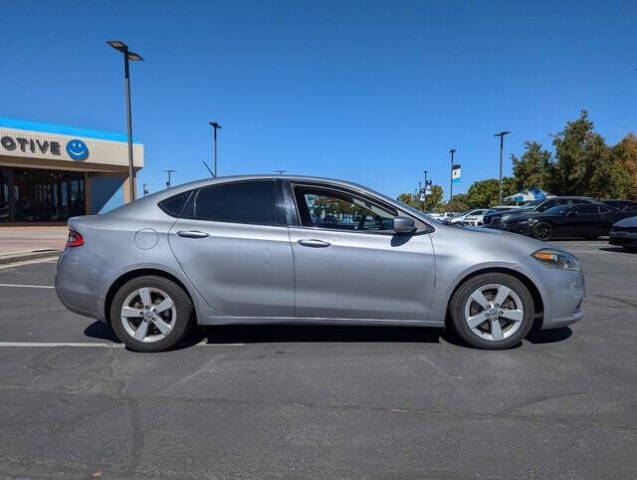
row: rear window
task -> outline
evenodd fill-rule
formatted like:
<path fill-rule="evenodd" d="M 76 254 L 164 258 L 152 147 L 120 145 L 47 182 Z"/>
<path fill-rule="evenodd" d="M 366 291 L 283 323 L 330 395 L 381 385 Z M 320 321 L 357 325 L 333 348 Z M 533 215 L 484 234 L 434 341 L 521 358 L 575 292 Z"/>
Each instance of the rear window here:
<path fill-rule="evenodd" d="M 190 195 L 192 191 L 187 191 L 168 198 L 158 203 L 158 206 L 167 214 L 173 217 L 178 218 L 180 215 L 185 203 Z"/>
<path fill-rule="evenodd" d="M 259 225 L 278 225 L 282 223 L 278 215 L 276 185 L 274 181 L 244 181 L 217 185 L 201 188 L 194 200 L 192 211 L 188 213 L 188 217 L 198 220 Z"/>

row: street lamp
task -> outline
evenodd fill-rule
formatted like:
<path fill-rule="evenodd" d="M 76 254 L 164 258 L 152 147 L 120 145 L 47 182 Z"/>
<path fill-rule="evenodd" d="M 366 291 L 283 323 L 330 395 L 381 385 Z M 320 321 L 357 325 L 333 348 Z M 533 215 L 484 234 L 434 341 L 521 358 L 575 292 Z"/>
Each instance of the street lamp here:
<path fill-rule="evenodd" d="M 452 199 L 453 193 L 453 174 L 454 156 L 456 149 L 450 149 L 451 159 L 450 181 L 450 196 L 449 201 L 453 200 Z"/>
<path fill-rule="evenodd" d="M 503 140 L 504 136 L 510 133 L 510 131 L 502 131 L 495 134 L 494 137 L 500 137 L 500 146 L 499 169 L 499 190 L 498 205 L 502 205 L 502 180 L 503 158 Z"/>
<path fill-rule="evenodd" d="M 214 177 L 216 178 L 218 174 L 218 166 L 217 159 L 218 155 L 217 150 L 217 130 L 222 128 L 220 124 L 214 121 L 210 121 L 209 123 L 213 128 L 214 134 L 213 132 L 214 154 Z"/>
<path fill-rule="evenodd" d="M 128 144 L 130 200 L 131 202 L 135 200 L 135 182 L 133 160 L 132 120 L 131 115 L 131 101 L 130 88 L 129 65 L 129 61 L 142 61 L 143 59 L 139 54 L 129 51 L 127 45 L 120 41 L 107 41 L 109 45 L 123 54 L 124 60 L 125 78 L 126 96 L 127 118 Z"/>

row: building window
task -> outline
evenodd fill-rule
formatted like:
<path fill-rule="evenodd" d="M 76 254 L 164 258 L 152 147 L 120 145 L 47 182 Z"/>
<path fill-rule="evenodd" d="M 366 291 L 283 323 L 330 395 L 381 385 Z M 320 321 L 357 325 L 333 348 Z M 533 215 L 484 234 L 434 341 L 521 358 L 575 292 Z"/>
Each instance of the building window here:
<path fill-rule="evenodd" d="M 65 222 L 69 217 L 85 214 L 85 188 L 83 172 L 74 172 L 2 167 L 0 171 L 0 222 L 26 222 Z"/>

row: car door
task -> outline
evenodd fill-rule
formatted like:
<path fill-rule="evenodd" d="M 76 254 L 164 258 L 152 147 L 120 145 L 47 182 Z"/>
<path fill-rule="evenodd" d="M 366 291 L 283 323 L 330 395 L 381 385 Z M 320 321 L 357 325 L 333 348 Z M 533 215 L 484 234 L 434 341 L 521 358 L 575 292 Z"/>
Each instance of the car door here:
<path fill-rule="evenodd" d="M 293 260 L 284 213 L 280 206 L 281 182 L 272 180 L 251 180 L 214 184 L 195 191 L 183 213 L 170 230 L 169 243 L 184 272 L 201 295 L 219 315 L 239 317 L 292 317 L 294 308 L 293 294 Z"/>
<path fill-rule="evenodd" d="M 369 195 L 334 186 L 294 184 L 289 186 L 290 200 L 295 202 L 298 223 L 290 227 L 290 237 L 294 258 L 296 315 L 301 318 L 316 318 L 332 320 L 361 319 L 383 321 L 393 320 L 410 321 L 424 321 L 428 315 L 435 278 L 435 262 L 431 239 L 427 232 L 430 227 L 418 220 L 418 232 L 409 235 L 393 233 L 393 218 L 398 214 L 398 210 Z"/>
<path fill-rule="evenodd" d="M 572 208 L 568 215 L 572 214 L 570 225 L 574 236 L 588 236 L 599 235 L 602 229 L 602 220 L 596 205 L 586 204 L 578 204 Z"/>

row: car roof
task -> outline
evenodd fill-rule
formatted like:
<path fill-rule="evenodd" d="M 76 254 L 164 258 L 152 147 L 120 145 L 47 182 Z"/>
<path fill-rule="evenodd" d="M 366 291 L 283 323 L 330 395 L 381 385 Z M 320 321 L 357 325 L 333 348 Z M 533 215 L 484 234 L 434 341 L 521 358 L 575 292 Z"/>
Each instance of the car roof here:
<path fill-rule="evenodd" d="M 155 205 L 163 200 L 188 191 L 212 185 L 254 180 L 286 180 L 294 182 L 317 183 L 338 187 L 345 187 L 360 193 L 374 196 L 383 200 L 387 203 L 405 211 L 405 206 L 395 199 L 362 185 L 353 182 L 324 177 L 300 175 L 258 174 L 245 175 L 227 176 L 213 178 L 209 178 L 186 183 L 139 198 L 135 201 L 124 205 L 108 213 L 120 213 L 135 214 L 135 212 L 142 212 L 153 203 Z M 427 215 L 423 212 L 421 212 L 422 217 Z M 407 209 L 413 213 L 411 209 Z"/>

